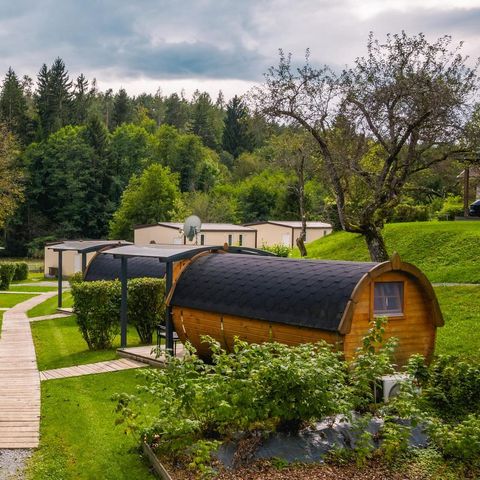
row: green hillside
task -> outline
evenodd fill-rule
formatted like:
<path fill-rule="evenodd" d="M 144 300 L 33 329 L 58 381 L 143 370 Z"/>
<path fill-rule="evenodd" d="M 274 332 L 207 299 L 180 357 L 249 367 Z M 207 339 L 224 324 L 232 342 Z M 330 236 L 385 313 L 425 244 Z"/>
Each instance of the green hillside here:
<path fill-rule="evenodd" d="M 420 268 L 432 282 L 480 283 L 480 222 L 472 221 L 460 221 L 456 222 L 424 222 L 389 224 L 385 226 L 384 235 L 389 253 L 398 252 L 403 260 L 414 264 Z M 309 258 L 360 261 L 366 261 L 370 260 L 365 242 L 361 236 L 344 232 L 337 232 L 306 245 Z M 298 251 L 294 251 L 293 256 L 299 256 Z"/>

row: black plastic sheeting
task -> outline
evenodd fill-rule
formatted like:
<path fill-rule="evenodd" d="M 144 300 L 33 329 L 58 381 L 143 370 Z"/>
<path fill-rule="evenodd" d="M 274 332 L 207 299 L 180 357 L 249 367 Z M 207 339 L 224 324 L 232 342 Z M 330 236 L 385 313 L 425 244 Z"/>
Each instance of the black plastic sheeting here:
<path fill-rule="evenodd" d="M 279 458 L 288 462 L 315 463 L 322 462 L 326 454 L 334 448 L 342 448 L 353 449 L 359 434 L 349 422 L 338 421 L 331 425 L 326 422 L 317 423 L 314 427 L 302 431 L 294 435 L 282 433 L 274 433 L 264 440 L 254 453 L 250 460 Z M 238 444 L 237 440 L 221 445 L 215 456 L 225 467 L 230 468 L 234 467 L 235 452 Z M 422 448 L 428 446 L 428 439 L 422 426 L 417 426 L 412 429 L 409 441 L 410 446 Z M 372 434 L 372 443 L 377 449 L 382 441 L 377 440 L 377 435 L 383 423 L 382 419 L 372 418 L 366 430 Z M 404 422 L 399 420 L 399 424 Z"/>
<path fill-rule="evenodd" d="M 114 258 L 113 254 L 100 253 L 92 259 L 85 273 L 85 281 L 106 280 L 120 279 L 121 261 L 119 258 Z M 128 279 L 145 277 L 164 278 L 166 269 L 165 264 L 160 262 L 157 258 L 141 257 L 128 258 L 127 269 L 127 275 Z"/>

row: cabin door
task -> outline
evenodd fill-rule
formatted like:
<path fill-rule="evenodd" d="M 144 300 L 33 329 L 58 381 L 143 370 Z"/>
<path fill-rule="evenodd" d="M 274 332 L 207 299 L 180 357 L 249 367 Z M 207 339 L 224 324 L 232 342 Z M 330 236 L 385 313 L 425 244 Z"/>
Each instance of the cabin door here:
<path fill-rule="evenodd" d="M 289 234 L 284 234 L 282 237 L 282 244 L 287 247 L 291 247 L 291 235 Z"/>

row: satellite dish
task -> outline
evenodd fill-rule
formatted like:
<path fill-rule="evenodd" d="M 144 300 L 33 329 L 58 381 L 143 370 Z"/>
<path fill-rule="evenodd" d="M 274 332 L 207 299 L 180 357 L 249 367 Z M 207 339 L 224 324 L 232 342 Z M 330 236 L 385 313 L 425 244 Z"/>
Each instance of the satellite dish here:
<path fill-rule="evenodd" d="M 187 217 L 184 223 L 183 233 L 188 240 L 191 241 L 200 233 L 201 227 L 201 221 L 199 217 L 195 215 L 190 215 L 192 216 Z"/>

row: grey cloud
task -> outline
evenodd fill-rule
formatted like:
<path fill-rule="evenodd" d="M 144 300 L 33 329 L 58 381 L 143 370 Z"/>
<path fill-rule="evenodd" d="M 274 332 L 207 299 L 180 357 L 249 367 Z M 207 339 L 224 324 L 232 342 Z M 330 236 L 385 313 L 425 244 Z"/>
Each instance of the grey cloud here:
<path fill-rule="evenodd" d="M 332 65 L 339 68 L 364 52 L 368 31 L 373 30 L 379 35 L 404 29 L 411 33 L 422 31 L 434 37 L 450 32 L 458 41 L 467 36 L 474 49 L 480 47 L 480 34 L 477 27 L 480 19 L 480 8 L 430 10 L 418 8 L 401 13 L 391 10 L 365 20 L 357 18 L 348 0 L 331 1 L 323 0 L 189 0 L 182 1 L 150 0 L 126 1 L 122 0 L 16 0 L 15 3 L 0 2 L 0 73 L 11 65 L 20 73 L 36 74 L 42 63 L 50 64 L 56 56 L 62 56 L 71 72 L 82 71 L 91 77 L 107 71 L 116 78 L 125 79 L 142 77 L 154 79 L 214 78 L 219 79 L 261 80 L 263 72 L 277 61 L 277 48 L 293 52 L 300 61 L 305 48 L 311 47 L 313 61 Z"/>

